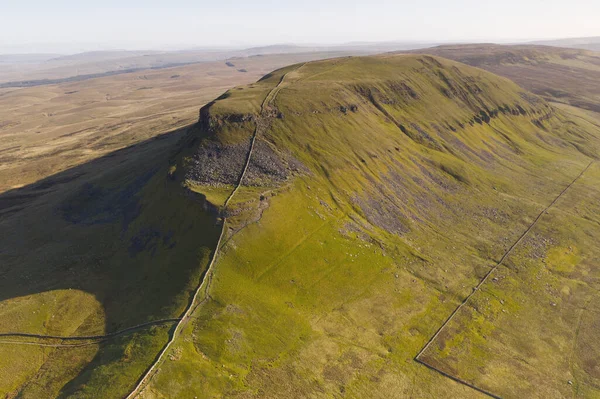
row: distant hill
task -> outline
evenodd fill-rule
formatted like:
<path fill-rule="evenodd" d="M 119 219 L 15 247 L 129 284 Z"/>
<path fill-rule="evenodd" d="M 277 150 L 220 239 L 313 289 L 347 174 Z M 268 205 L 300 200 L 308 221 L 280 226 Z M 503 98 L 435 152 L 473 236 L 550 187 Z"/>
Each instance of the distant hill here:
<path fill-rule="evenodd" d="M 547 45 L 547 46 L 566 47 L 584 49 L 596 51 L 600 51 L 600 36 L 598 37 L 594 37 L 574 38 L 566 39 L 548 40 L 532 42 L 532 44 Z"/>
<path fill-rule="evenodd" d="M 49 60 L 51 62 L 63 62 L 67 61 L 74 62 L 94 62 L 118 59 L 122 59 L 131 57 L 146 56 L 162 53 L 158 51 L 140 51 L 118 50 L 113 51 L 98 51 L 86 52 L 69 55 L 64 55 L 55 57 Z"/>
<path fill-rule="evenodd" d="M 204 62 L 223 60 L 229 57 L 232 53 L 225 51 L 208 51 L 177 51 L 173 52 L 131 51 L 103 51 L 83 53 L 41 60 L 36 63 L 25 64 L 16 62 L 12 65 L 8 63 L 0 64 L 0 84 L 9 87 L 31 86 L 30 82 L 41 84 L 58 82 L 68 80 L 80 80 L 92 77 L 112 75 L 129 71 L 160 68 Z"/>
<path fill-rule="evenodd" d="M 418 43 L 354 43 L 341 45 L 303 45 L 283 44 L 242 49 L 196 48 L 174 51 L 130 51 L 126 50 L 96 51 L 67 55 L 0 55 L 0 87 L 25 87 L 71 81 L 78 81 L 92 78 L 148 69 L 154 69 L 234 58 L 281 54 L 321 53 L 317 58 L 351 55 L 366 55 L 384 52 L 420 48 L 428 45 Z"/>
<path fill-rule="evenodd" d="M 600 53 L 578 49 L 562 48 L 538 45 L 507 45 L 485 44 L 440 46 L 426 49 L 412 51 L 412 53 L 422 53 L 436 55 L 481 68 L 511 79 L 527 89 L 548 99 L 593 111 L 600 112 Z"/>
<path fill-rule="evenodd" d="M 11 64 L 18 64 L 35 63 L 44 62 L 61 56 L 58 54 L 0 54 L 0 64 L 4 63 Z"/>
<path fill-rule="evenodd" d="M 273 45 L 247 48 L 247 49 L 236 50 L 233 52 L 250 56 L 251 55 L 257 55 L 261 54 L 265 55 L 270 54 L 278 54 L 293 53 L 315 51 L 319 51 L 320 47 L 316 46 L 313 47 L 309 46 L 303 46 L 291 44 L 277 44 Z"/>

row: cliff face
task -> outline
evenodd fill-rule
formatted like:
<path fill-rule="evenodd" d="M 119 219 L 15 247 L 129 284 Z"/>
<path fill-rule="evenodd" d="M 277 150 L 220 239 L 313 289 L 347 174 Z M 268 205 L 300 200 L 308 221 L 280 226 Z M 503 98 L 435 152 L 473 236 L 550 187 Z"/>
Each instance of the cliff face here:
<path fill-rule="evenodd" d="M 199 112 L 199 119 L 198 121 L 200 128 L 209 133 L 214 133 L 225 128 L 224 127 L 229 124 L 236 124 L 254 121 L 254 115 L 250 114 L 238 114 L 234 113 L 221 115 L 214 115 L 211 110 L 215 103 L 215 101 L 213 101 L 201 108 Z M 222 96 L 222 98 L 226 98 L 226 96 Z"/>
<path fill-rule="evenodd" d="M 284 182 L 293 174 L 303 169 L 302 165 L 286 150 L 276 148 L 273 143 L 265 139 L 264 135 L 270 128 L 274 120 L 284 118 L 273 103 L 267 107 L 255 108 L 253 113 L 240 113 L 228 103 L 244 102 L 244 94 L 239 93 L 240 89 L 235 89 L 232 97 L 232 90 L 214 101 L 201 108 L 198 128 L 201 138 L 193 154 L 186 164 L 186 180 L 196 185 L 215 187 L 233 186 L 237 184 L 248 160 L 248 169 L 244 179 L 244 184 L 252 186 L 277 186 Z M 267 78 L 263 78 L 262 85 L 267 87 L 271 83 Z M 249 150 L 252 145 L 252 155 L 249 160 Z"/>

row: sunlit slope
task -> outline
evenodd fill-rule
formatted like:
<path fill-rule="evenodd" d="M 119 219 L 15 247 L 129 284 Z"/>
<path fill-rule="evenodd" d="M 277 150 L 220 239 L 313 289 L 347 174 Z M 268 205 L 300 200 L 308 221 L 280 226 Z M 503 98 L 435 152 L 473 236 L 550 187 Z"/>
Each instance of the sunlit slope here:
<path fill-rule="evenodd" d="M 475 68 L 437 58 L 421 56 L 389 56 L 330 60 L 293 66 L 273 73 L 253 85 L 232 90 L 201 111 L 201 130 L 189 138 L 188 151 L 171 170 L 215 206 L 221 206 L 241 173 L 253 133 L 258 132 L 246 178 L 227 211 L 227 232 L 205 300 L 142 396 L 166 398 L 177 397 L 477 397 L 482 395 L 413 361 L 414 357 L 452 312 L 540 213 L 597 154 L 599 132 L 591 125 L 580 123 L 507 80 Z M 510 384 L 516 376 L 508 372 L 498 384 Z M 269 92 L 272 98 L 259 118 L 261 105 Z M 527 385 L 527 374 L 518 377 Z M 566 333 L 577 334 L 575 325 Z"/>

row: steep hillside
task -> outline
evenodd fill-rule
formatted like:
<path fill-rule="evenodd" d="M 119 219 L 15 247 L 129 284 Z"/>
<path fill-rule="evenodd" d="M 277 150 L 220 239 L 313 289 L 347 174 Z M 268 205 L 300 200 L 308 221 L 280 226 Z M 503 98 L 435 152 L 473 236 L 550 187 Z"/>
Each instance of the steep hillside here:
<path fill-rule="evenodd" d="M 214 262 L 190 312 L 167 351 L 135 392 L 150 398 L 193 397 L 480 397 L 485 390 L 504 397 L 565 397 L 585 389 L 588 395 L 598 394 L 595 372 L 583 352 L 568 348 L 580 330 L 571 313 L 596 296 L 598 270 L 594 269 L 592 237 L 599 237 L 593 190 L 576 199 L 569 197 L 583 178 L 588 184 L 599 181 L 597 166 L 589 163 L 597 157 L 600 132 L 593 124 L 571 117 L 508 80 L 469 66 L 429 56 L 383 56 L 329 60 L 296 65 L 271 73 L 255 84 L 232 90 L 202 109 L 199 126 L 187 139 L 187 146 L 171 166 L 171 178 L 203 196 L 208 208 L 221 208 L 225 230 Z M 573 233 L 563 215 L 548 239 L 536 231 L 536 265 L 529 271 L 522 248 L 529 248 L 532 231 L 550 223 L 546 218 L 566 197 L 577 201 L 585 234 Z M 575 273 L 538 272 L 540 261 L 547 252 L 559 260 L 574 245 L 589 257 Z M 493 314 L 478 304 L 489 291 L 495 295 Z M 595 346 L 594 330 L 586 329 L 585 344 Z M 545 289 L 563 282 L 569 289 Z M 503 326 L 515 326 L 507 340 Z"/>
<path fill-rule="evenodd" d="M 442 46 L 414 51 L 420 53 L 426 53 L 451 59 L 484 69 L 509 78 L 525 88 L 549 100 L 577 107 L 596 112 L 600 112 L 600 53 L 577 49 L 555 47 L 535 45 L 523 45 L 509 46 L 488 44 L 473 45 Z"/>

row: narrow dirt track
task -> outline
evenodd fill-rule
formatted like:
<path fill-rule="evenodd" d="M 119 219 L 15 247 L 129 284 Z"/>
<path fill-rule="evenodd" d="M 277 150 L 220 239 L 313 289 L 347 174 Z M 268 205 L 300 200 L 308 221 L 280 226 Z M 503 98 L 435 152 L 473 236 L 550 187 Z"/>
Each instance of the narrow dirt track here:
<path fill-rule="evenodd" d="M 138 383 L 130 393 L 126 397 L 126 399 L 132 399 L 141 393 L 146 385 L 157 371 L 175 340 L 190 319 L 193 311 L 205 301 L 206 297 L 202 301 L 198 302 L 198 298 L 204 287 L 207 296 L 212 280 L 213 268 L 216 262 L 224 235 L 225 235 L 227 218 L 223 216 L 220 236 L 212 256 L 211 261 L 186 311 L 176 326 L 174 331 L 169 341 L 160 353 L 152 365 L 140 379 Z M 229 204 L 243 183 L 245 176 L 250 164 L 255 144 L 257 137 L 269 127 L 268 118 L 268 107 L 274 100 L 288 73 L 283 74 L 278 84 L 267 94 L 261 105 L 260 113 L 256 121 L 256 125 L 251 140 L 245 164 L 236 186 L 224 203 L 223 209 L 226 210 Z M 302 67 L 304 63 L 293 70 L 295 71 Z"/>
<path fill-rule="evenodd" d="M 500 399 L 502 398 L 457 377 L 449 374 L 431 365 L 420 359 L 421 355 L 425 352 L 464 305 L 466 305 L 474 294 L 478 292 L 480 288 L 496 270 L 500 267 L 515 248 L 527 235 L 535 226 L 542 217 L 584 174 L 594 163 L 592 160 L 579 174 L 579 175 L 561 191 L 547 207 L 543 209 L 529 226 L 511 246 L 504 254 L 494 267 L 490 270 L 467 297 L 463 301 L 450 315 L 415 357 L 415 361 L 453 380 L 493 398 Z"/>

